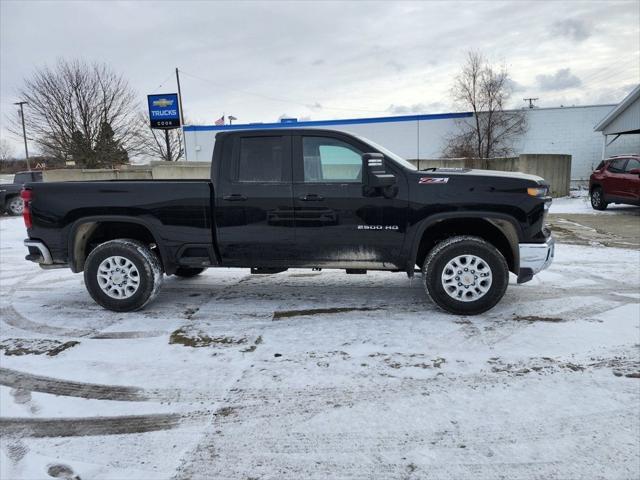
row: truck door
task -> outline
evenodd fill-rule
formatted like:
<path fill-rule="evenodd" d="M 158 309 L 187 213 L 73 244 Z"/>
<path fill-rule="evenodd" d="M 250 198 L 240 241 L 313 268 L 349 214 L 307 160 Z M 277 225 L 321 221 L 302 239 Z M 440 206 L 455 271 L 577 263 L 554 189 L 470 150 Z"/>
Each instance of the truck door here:
<path fill-rule="evenodd" d="M 404 239 L 407 220 L 408 196 L 406 178 L 397 166 L 398 193 L 390 198 L 379 196 L 365 196 L 362 180 L 362 153 L 370 153 L 371 148 L 347 135 L 320 132 L 316 134 L 304 133 L 293 135 L 294 176 L 293 191 L 295 212 L 297 265 L 333 268 L 372 269 L 379 268 L 392 269 L 399 265 L 399 256 Z"/>
<path fill-rule="evenodd" d="M 216 203 L 215 208 L 217 242 L 223 265 L 248 267 L 281 266 L 291 253 L 295 232 L 293 218 L 291 136 L 268 132 L 262 133 L 252 132 L 244 136 L 235 136 L 227 140 L 231 145 L 224 146 L 220 175 L 215 188 Z"/>

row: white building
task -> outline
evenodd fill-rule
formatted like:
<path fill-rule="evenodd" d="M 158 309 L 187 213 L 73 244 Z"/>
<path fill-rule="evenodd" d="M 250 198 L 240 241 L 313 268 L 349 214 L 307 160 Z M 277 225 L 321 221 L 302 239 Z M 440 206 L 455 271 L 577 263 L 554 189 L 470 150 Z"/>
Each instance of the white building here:
<path fill-rule="evenodd" d="M 603 151 L 603 157 L 632 153 L 640 154 L 640 84 L 633 91 L 596 125 L 594 131 L 602 133 Z"/>
<path fill-rule="evenodd" d="M 254 128 L 269 129 L 300 127 L 334 129 L 349 132 L 366 137 L 408 159 L 432 159 L 441 157 L 447 138 L 458 131 L 460 122 L 471 117 L 471 113 L 450 113 L 446 114 L 421 115 L 335 120 L 227 125 L 223 126 L 203 125 L 184 126 L 188 161 L 211 161 L 215 134 L 220 131 L 239 130 Z M 572 182 L 577 183 L 588 180 L 590 173 L 603 157 L 602 135 L 594 130 L 595 126 L 614 109 L 616 104 L 573 107 L 539 108 L 522 110 L 527 115 L 528 131 L 515 146 L 516 153 L 548 153 L 572 155 Z M 640 145 L 628 144 L 624 140 L 615 147 L 632 151 L 640 151 Z"/>

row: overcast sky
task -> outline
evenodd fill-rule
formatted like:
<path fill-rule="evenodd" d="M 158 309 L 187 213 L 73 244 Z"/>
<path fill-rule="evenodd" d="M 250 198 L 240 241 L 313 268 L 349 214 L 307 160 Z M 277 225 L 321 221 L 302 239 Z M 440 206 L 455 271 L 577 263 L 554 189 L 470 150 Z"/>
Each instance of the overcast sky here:
<path fill-rule="evenodd" d="M 238 123 L 275 121 L 283 115 L 300 118 L 323 119 L 459 111 L 450 99 L 449 87 L 469 48 L 479 50 L 496 63 L 506 63 L 515 86 L 511 107 L 522 107 L 524 97 L 539 97 L 539 107 L 617 103 L 640 81 L 640 1 L 456 2 L 310 2 L 241 1 L 231 2 L 148 1 L 126 2 L 0 1 L 0 84 L 2 135 L 9 117 L 15 116 L 16 88 L 37 68 L 63 57 L 105 62 L 126 76 L 137 92 L 142 106 L 148 93 L 168 93 L 176 90 L 174 68 L 180 67 L 185 113 L 192 123 L 209 124 L 224 113 L 238 117 Z M 8 136 L 20 154 L 21 143 Z"/>

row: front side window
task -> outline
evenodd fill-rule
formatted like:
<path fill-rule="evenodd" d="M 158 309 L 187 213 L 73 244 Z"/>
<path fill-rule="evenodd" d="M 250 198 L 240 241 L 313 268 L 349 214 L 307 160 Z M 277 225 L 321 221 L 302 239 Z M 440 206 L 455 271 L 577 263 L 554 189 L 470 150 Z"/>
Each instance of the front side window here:
<path fill-rule="evenodd" d="M 360 182 L 362 178 L 362 152 L 346 142 L 328 137 L 303 137 L 302 142 L 304 169 L 304 181 L 308 183 L 321 182 Z"/>
<path fill-rule="evenodd" d="M 623 173 L 624 171 L 624 167 L 626 160 L 627 159 L 616 159 L 611 161 L 609 166 L 608 171 L 614 173 Z"/>
<path fill-rule="evenodd" d="M 260 137 L 245 137 L 240 139 L 240 145 L 239 160 L 237 168 L 237 179 L 241 182 L 265 182 L 274 183 L 283 182 L 284 176 L 284 146 L 283 137 L 274 137 L 262 136 Z"/>
<path fill-rule="evenodd" d="M 631 170 L 640 168 L 640 160 L 634 158 L 630 158 L 627 163 L 625 170 L 626 172 L 630 172 Z"/>

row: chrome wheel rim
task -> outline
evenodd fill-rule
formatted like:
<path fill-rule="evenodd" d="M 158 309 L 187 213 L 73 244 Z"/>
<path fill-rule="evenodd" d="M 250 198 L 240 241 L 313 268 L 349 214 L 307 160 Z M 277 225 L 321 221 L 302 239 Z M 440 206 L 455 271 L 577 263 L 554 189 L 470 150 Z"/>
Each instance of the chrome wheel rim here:
<path fill-rule="evenodd" d="M 24 205 L 23 201 L 21 198 L 17 198 L 12 200 L 9 204 L 9 209 L 13 214 L 18 215 L 22 214 L 23 213 Z"/>
<path fill-rule="evenodd" d="M 480 257 L 471 254 L 457 256 L 449 261 L 445 266 L 442 272 L 441 279 L 443 288 L 448 295 L 456 300 L 464 302 L 470 302 L 478 300 L 487 294 L 492 284 L 492 273 L 491 269 L 486 261 Z"/>
<path fill-rule="evenodd" d="M 140 276 L 137 268 L 132 261 L 125 257 L 119 256 L 110 256 L 101 262 L 98 268 L 97 275 L 98 284 L 103 292 L 110 297 L 116 299 L 127 299 L 134 295 L 138 289 L 140 284 Z"/>
<path fill-rule="evenodd" d="M 592 198 L 591 196 L 592 201 L 592 205 L 597 206 L 600 204 L 600 191 L 597 191 L 597 190 L 592 193 Z"/>

